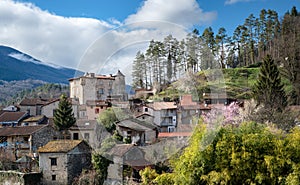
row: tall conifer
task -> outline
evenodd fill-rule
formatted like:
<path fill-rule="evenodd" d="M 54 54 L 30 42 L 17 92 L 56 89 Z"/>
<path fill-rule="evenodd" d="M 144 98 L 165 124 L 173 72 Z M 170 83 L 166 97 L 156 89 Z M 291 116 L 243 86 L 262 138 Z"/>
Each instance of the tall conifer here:
<path fill-rule="evenodd" d="M 58 108 L 54 113 L 54 123 L 58 130 L 65 130 L 69 128 L 75 124 L 76 120 L 76 119 L 74 116 L 74 115 L 71 103 L 68 99 L 64 93 L 63 95 L 61 95 L 59 103 Z"/>
<path fill-rule="evenodd" d="M 260 104 L 264 105 L 265 108 L 271 111 L 273 110 L 276 111 L 283 111 L 287 105 L 287 98 L 284 89 L 284 87 L 281 81 L 280 73 L 274 61 L 270 55 L 267 55 L 264 59 L 264 61 L 260 69 L 260 71 L 256 84 L 254 85 L 253 92 L 255 100 Z"/>

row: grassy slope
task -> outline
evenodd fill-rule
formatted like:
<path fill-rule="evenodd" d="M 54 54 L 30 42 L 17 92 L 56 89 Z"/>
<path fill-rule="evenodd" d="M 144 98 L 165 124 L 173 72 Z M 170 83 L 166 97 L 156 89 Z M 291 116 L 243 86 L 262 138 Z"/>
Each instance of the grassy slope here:
<path fill-rule="evenodd" d="M 197 89 L 197 95 L 201 100 L 202 96 L 202 92 L 206 92 L 214 91 L 219 92 L 226 92 L 227 96 L 239 99 L 251 99 L 251 89 L 255 83 L 257 79 L 259 72 L 259 68 L 235 68 L 233 69 L 224 69 L 218 73 L 212 70 L 208 71 L 202 71 L 198 73 L 198 76 L 195 76 L 195 86 Z M 176 81 L 172 86 L 167 89 L 154 98 L 157 99 L 161 99 L 164 97 L 168 97 L 173 99 L 179 96 L 185 92 L 178 92 L 178 86 Z M 282 80 L 285 85 L 286 91 L 290 91 L 291 87 L 286 79 L 282 78 Z"/>

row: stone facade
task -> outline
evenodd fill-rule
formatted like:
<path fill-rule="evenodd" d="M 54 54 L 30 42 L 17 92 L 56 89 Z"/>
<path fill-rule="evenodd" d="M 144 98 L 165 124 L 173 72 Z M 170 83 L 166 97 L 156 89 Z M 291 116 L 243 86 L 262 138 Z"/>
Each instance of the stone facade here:
<path fill-rule="evenodd" d="M 36 172 L 30 173 L 24 173 L 13 171 L 0 171 L 0 181 L 2 185 L 40 185 L 41 183 L 41 176 L 43 176 L 39 173 L 34 173 Z"/>
<path fill-rule="evenodd" d="M 97 121 L 95 120 L 77 120 L 75 125 L 74 125 L 68 129 L 68 130 L 71 135 L 71 139 L 74 140 L 84 140 L 92 147 L 96 147 L 99 143 L 100 141 L 97 140 L 97 128 L 99 127 Z"/>
<path fill-rule="evenodd" d="M 49 125 L 42 125 L 38 126 L 34 126 L 14 127 L 9 127 L 1 128 L 0 131 L 0 137 L 3 141 L 7 142 L 7 144 L 6 148 L 9 149 L 13 150 L 17 149 L 17 152 L 16 157 L 20 157 L 24 155 L 27 155 L 36 153 L 38 148 L 45 145 L 55 137 L 59 137 L 60 133 L 55 130 L 54 128 Z"/>
<path fill-rule="evenodd" d="M 93 73 L 88 73 L 83 76 L 75 78 L 73 78 L 69 80 L 70 86 L 70 96 L 71 98 L 78 99 L 80 105 L 85 104 L 89 100 L 109 100 L 126 101 L 127 99 L 127 95 L 125 91 L 125 77 L 120 71 L 115 75 L 111 75 L 107 76 L 103 75 L 96 75 Z"/>
<path fill-rule="evenodd" d="M 41 109 L 41 114 L 44 115 L 49 118 L 53 118 L 54 114 L 54 109 L 55 111 L 58 107 L 59 101 L 60 100 L 55 101 L 46 105 L 42 106 Z"/>
<path fill-rule="evenodd" d="M 154 117 L 153 122 L 156 125 L 160 127 L 160 132 L 174 132 L 177 125 L 177 106 L 175 102 L 154 102 L 154 103 L 143 106 L 143 108 L 142 113 L 146 113 Z"/>
<path fill-rule="evenodd" d="M 43 184 L 48 185 L 60 185 L 72 184 L 74 178 L 80 175 L 83 169 L 91 169 L 91 149 L 85 141 L 81 140 L 55 140 L 57 141 L 52 141 L 47 144 L 39 149 L 39 162 L 40 170 L 43 175 Z"/>

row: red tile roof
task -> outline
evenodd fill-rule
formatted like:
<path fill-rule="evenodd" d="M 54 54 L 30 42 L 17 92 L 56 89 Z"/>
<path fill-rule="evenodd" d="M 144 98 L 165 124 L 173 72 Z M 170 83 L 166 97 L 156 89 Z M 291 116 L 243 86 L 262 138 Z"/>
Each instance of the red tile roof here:
<path fill-rule="evenodd" d="M 175 102 L 155 102 L 152 104 L 146 105 L 149 107 L 154 109 L 155 110 L 171 109 L 177 109 L 177 106 Z"/>
<path fill-rule="evenodd" d="M 190 132 L 162 132 L 158 134 L 159 139 L 160 138 L 171 137 L 188 137 L 192 135 L 192 133 Z"/>

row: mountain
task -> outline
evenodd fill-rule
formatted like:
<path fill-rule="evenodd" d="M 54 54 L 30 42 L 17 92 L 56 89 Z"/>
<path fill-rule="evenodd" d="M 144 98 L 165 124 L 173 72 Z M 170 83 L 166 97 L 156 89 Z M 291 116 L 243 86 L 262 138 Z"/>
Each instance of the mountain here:
<path fill-rule="evenodd" d="M 9 81 L 15 81 L 31 79 L 36 80 L 40 80 L 45 82 L 54 83 L 61 83 L 68 84 L 68 79 L 73 78 L 76 73 L 76 70 L 55 65 L 43 62 L 32 57 L 15 49 L 5 46 L 0 46 L 0 80 Z M 84 74 L 81 71 L 80 74 Z"/>

